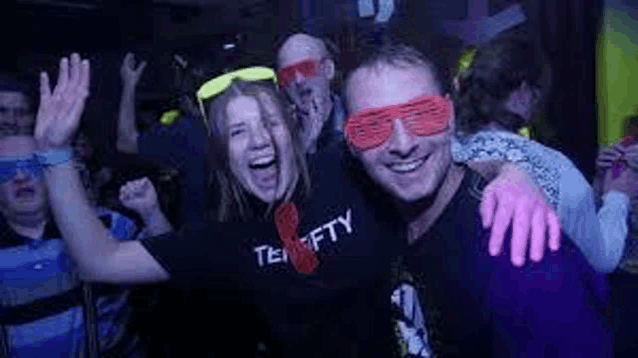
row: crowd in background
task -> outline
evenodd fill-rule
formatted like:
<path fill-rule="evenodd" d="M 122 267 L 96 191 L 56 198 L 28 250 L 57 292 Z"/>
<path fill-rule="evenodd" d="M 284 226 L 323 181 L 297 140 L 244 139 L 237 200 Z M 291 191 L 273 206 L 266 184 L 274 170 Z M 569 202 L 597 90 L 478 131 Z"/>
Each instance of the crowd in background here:
<path fill-rule="evenodd" d="M 636 351 L 633 323 L 638 317 L 630 287 L 638 270 L 637 221 L 638 167 L 638 117 L 627 118 L 627 137 L 599 152 L 593 184 L 564 154 L 537 142 L 533 135 L 541 133 L 543 108 L 551 100 L 551 70 L 534 41 L 521 34 L 503 34 L 473 49 L 471 61 L 461 70 L 432 59 L 433 49 L 420 48 L 383 31 L 363 36 L 355 53 L 342 53 L 332 42 L 301 33 L 288 35 L 273 54 L 276 69 L 264 63 L 241 69 L 229 63 L 224 74 L 196 80 L 176 95 L 174 111 L 147 125 L 142 125 L 135 95 L 148 63 L 129 53 L 123 59 L 119 75 L 122 83 L 116 130 L 117 159 L 104 164 L 79 129 L 90 77 L 116 75 L 93 71 L 77 54 L 61 61 L 57 81 L 44 73 L 38 82 L 9 72 L 0 77 L 0 245 L 1 353 L 8 357 L 55 356 L 127 357 L 158 356 L 324 357 L 539 356 L 573 357 L 632 356 Z"/>

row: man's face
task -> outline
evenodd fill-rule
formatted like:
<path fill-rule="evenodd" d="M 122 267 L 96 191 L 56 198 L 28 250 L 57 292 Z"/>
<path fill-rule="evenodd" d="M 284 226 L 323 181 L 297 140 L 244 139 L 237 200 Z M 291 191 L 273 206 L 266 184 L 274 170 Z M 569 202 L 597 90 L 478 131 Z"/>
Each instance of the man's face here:
<path fill-rule="evenodd" d="M 282 86 L 302 119 L 309 117 L 312 112 L 316 112 L 324 108 L 330 95 L 330 81 L 333 76 L 334 67 L 332 61 L 310 40 L 306 41 L 302 39 L 293 39 L 283 46 L 279 53 L 278 60 L 279 73 L 285 72 L 286 78 Z"/>
<path fill-rule="evenodd" d="M 29 134 L 35 122 L 35 117 L 31 110 L 26 96 L 20 92 L 4 91 L 0 91 L 0 132 L 8 134 Z"/>
<path fill-rule="evenodd" d="M 46 210 L 47 204 L 47 197 L 46 188 L 41 175 L 37 175 L 25 165 L 32 156 L 35 150 L 35 140 L 31 137 L 14 136 L 0 139 L 0 160 L 3 167 L 4 174 L 11 173 L 0 181 L 0 209 L 5 216 L 10 217 L 38 214 Z"/>
<path fill-rule="evenodd" d="M 358 155 L 367 173 L 381 186 L 403 202 L 410 203 L 433 195 L 446 175 L 452 159 L 450 145 L 452 126 L 441 133 L 427 136 L 417 136 L 408 131 L 403 122 L 397 118 L 390 138 L 378 147 L 359 152 Z M 419 68 L 397 68 L 384 65 L 373 68 L 360 68 L 353 73 L 347 87 L 349 108 L 352 114 L 366 109 L 379 108 L 406 103 L 423 95 L 436 95 L 440 92 L 429 70 Z M 453 112 L 450 113 L 450 124 L 453 120 Z"/>

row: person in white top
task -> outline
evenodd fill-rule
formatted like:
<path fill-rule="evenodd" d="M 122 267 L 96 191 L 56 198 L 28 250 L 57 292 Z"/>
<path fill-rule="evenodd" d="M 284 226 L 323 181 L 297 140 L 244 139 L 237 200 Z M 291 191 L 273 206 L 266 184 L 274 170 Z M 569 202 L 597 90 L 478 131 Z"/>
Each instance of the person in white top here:
<path fill-rule="evenodd" d="M 524 39 L 503 37 L 492 41 L 478 49 L 468 72 L 458 83 L 455 104 L 457 119 L 456 137 L 451 146 L 455 162 L 507 161 L 516 163 L 527 170 L 542 188 L 544 193 L 559 215 L 562 228 L 572 239 L 595 269 L 605 273 L 613 271 L 620 262 L 628 230 L 625 219 L 629 209 L 629 197 L 621 191 L 611 189 L 604 197 L 602 208 L 597 211 L 592 187 L 574 164 L 566 156 L 535 141 L 515 134 L 526 125 L 541 111 L 544 95 L 539 83 L 543 66 L 533 45 Z"/>

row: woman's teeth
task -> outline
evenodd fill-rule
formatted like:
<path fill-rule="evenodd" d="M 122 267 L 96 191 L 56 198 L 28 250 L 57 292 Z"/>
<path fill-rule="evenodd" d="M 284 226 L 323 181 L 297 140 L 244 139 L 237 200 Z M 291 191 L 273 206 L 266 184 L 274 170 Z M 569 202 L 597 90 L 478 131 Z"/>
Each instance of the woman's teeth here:
<path fill-rule="evenodd" d="M 275 160 L 275 156 L 267 156 L 269 157 L 265 157 L 259 158 L 253 161 L 249 164 L 250 167 L 255 168 L 264 168 L 274 164 Z"/>
<path fill-rule="evenodd" d="M 16 197 L 20 198 L 26 196 L 32 196 L 34 193 L 35 192 L 33 188 L 22 188 L 16 191 Z"/>

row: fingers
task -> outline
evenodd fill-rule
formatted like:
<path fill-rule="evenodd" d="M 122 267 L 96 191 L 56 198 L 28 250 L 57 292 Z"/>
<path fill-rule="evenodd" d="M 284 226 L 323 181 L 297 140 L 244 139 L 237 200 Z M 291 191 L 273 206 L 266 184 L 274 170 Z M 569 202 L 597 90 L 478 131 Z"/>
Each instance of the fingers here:
<path fill-rule="evenodd" d="M 138 67 L 135 71 L 138 76 L 143 72 L 147 65 L 147 61 L 142 61 Z"/>
<path fill-rule="evenodd" d="M 36 116 L 36 121 L 34 135 L 36 140 L 40 141 L 44 136 L 45 131 L 49 121 L 46 115 L 47 111 L 47 107 L 49 106 L 51 95 L 50 83 L 48 75 L 46 72 L 41 72 L 40 77 L 40 102 Z"/>
<path fill-rule="evenodd" d="M 522 266 L 525 261 L 525 256 L 527 251 L 528 241 L 528 236 L 530 232 L 530 219 L 529 215 L 530 209 L 533 205 L 527 197 L 522 197 L 516 205 L 514 211 L 514 215 L 512 223 L 511 250 L 510 254 L 512 263 L 516 266 Z"/>
<path fill-rule="evenodd" d="M 59 97 L 67 96 L 71 93 L 75 96 L 79 95 L 79 99 L 85 99 L 88 95 L 88 90 L 90 82 L 90 62 L 86 59 L 82 60 L 78 54 L 74 52 L 71 56 L 70 64 L 68 58 L 61 58 L 58 79 L 58 81 L 53 91 L 53 96 Z M 41 93 L 44 85 L 41 79 Z M 48 87 L 48 77 L 46 86 Z M 50 88 L 48 93 L 50 94 Z"/>
<path fill-rule="evenodd" d="M 85 107 L 86 99 L 88 97 L 90 76 L 90 65 L 88 60 L 81 60 L 79 54 L 73 54 L 71 58 L 71 77 L 67 85 L 66 91 L 60 95 L 64 96 L 63 100 L 69 104 L 67 115 L 65 118 L 71 122 L 69 126 L 74 132 L 78 125 Z"/>
<path fill-rule="evenodd" d="M 609 147 L 601 150 L 598 157 L 596 161 L 596 165 L 601 168 L 607 168 L 611 166 L 613 162 L 621 158 L 622 152 L 618 148 L 614 147 Z"/>
<path fill-rule="evenodd" d="M 122 67 L 125 69 L 129 70 L 138 74 L 138 75 L 141 74 L 147 65 L 147 61 L 142 61 L 135 69 L 135 55 L 130 52 L 126 54 L 124 58 Z"/>
<path fill-rule="evenodd" d="M 530 247 L 530 259 L 536 262 L 540 262 L 544 255 L 546 239 L 547 225 L 545 218 L 547 218 L 545 204 L 534 209 L 531 219 L 532 221 L 532 227 Z"/>
<path fill-rule="evenodd" d="M 152 183 L 148 177 L 145 177 L 141 179 L 142 187 L 145 188 L 153 188 L 153 184 Z"/>
<path fill-rule="evenodd" d="M 125 186 L 123 186 L 120 188 L 119 195 L 119 200 L 124 203 L 125 202 L 130 198 L 130 194 L 128 190 L 126 190 Z"/>
<path fill-rule="evenodd" d="M 71 54 L 70 75 L 67 85 L 68 90 L 73 92 L 75 96 L 79 96 L 78 100 L 79 99 L 84 99 L 88 94 L 88 90 L 90 79 L 90 65 L 89 60 L 86 59 L 82 60 L 78 53 Z"/>
<path fill-rule="evenodd" d="M 513 203 L 508 200 L 504 200 L 504 198 L 500 197 L 497 209 L 491 227 L 491 233 L 489 243 L 489 249 L 490 255 L 495 256 L 499 255 L 502 249 L 506 231 L 509 226 L 514 209 Z"/>
<path fill-rule="evenodd" d="M 81 75 L 80 62 L 80 57 L 77 53 L 73 53 L 70 60 L 69 77 L 67 84 L 68 88 L 72 90 L 76 89 L 80 80 Z"/>
<path fill-rule="evenodd" d="M 624 154 L 625 150 L 626 150 L 624 145 L 622 144 L 622 140 L 621 142 L 618 142 L 611 146 L 612 149 L 620 153 L 620 154 Z"/>
<path fill-rule="evenodd" d="M 546 214 L 547 224 L 549 231 L 549 245 L 551 250 L 555 252 L 559 250 L 560 246 L 561 234 L 560 220 L 556 214 L 553 210 L 549 210 Z"/>
<path fill-rule="evenodd" d="M 81 63 L 80 67 L 80 80 L 78 84 L 78 87 L 81 92 L 80 93 L 83 99 L 88 97 L 89 93 L 90 83 L 90 62 L 88 59 L 84 59 Z"/>
<path fill-rule="evenodd" d="M 49 104 L 52 96 L 49 77 L 46 72 L 41 72 L 40 77 L 40 105 L 38 109 L 38 116 L 37 120 L 43 119 L 41 115 L 46 108 Z"/>
<path fill-rule="evenodd" d="M 40 77 L 40 88 L 41 102 L 43 101 L 47 102 L 51 96 L 51 91 L 49 78 L 47 73 L 45 72 L 41 72 Z"/>
<path fill-rule="evenodd" d="M 123 66 L 130 68 L 132 68 L 134 63 L 134 54 L 130 52 L 128 52 L 125 56 L 123 62 Z"/>
<path fill-rule="evenodd" d="M 493 215 L 495 209 L 496 203 L 496 195 L 494 191 L 489 187 L 485 189 L 482 200 L 479 207 L 483 225 L 484 228 L 488 228 L 492 225 Z"/>
<path fill-rule="evenodd" d="M 152 188 L 152 184 L 148 178 L 144 176 L 144 178 L 129 181 L 122 186 L 120 190 L 122 192 L 130 194 L 132 196 L 142 196 L 148 189 Z"/>
<path fill-rule="evenodd" d="M 638 170 L 638 145 L 632 145 L 626 151 L 624 156 L 627 161 L 628 165 L 634 170 Z"/>
<path fill-rule="evenodd" d="M 53 94 L 54 96 L 58 96 L 65 91 L 69 80 L 69 60 L 65 57 L 60 60 L 58 79 Z"/>
<path fill-rule="evenodd" d="M 136 186 L 136 181 L 129 181 L 123 185 L 120 189 L 120 200 L 124 204 L 130 207 L 135 198 L 140 196 L 138 190 Z"/>

